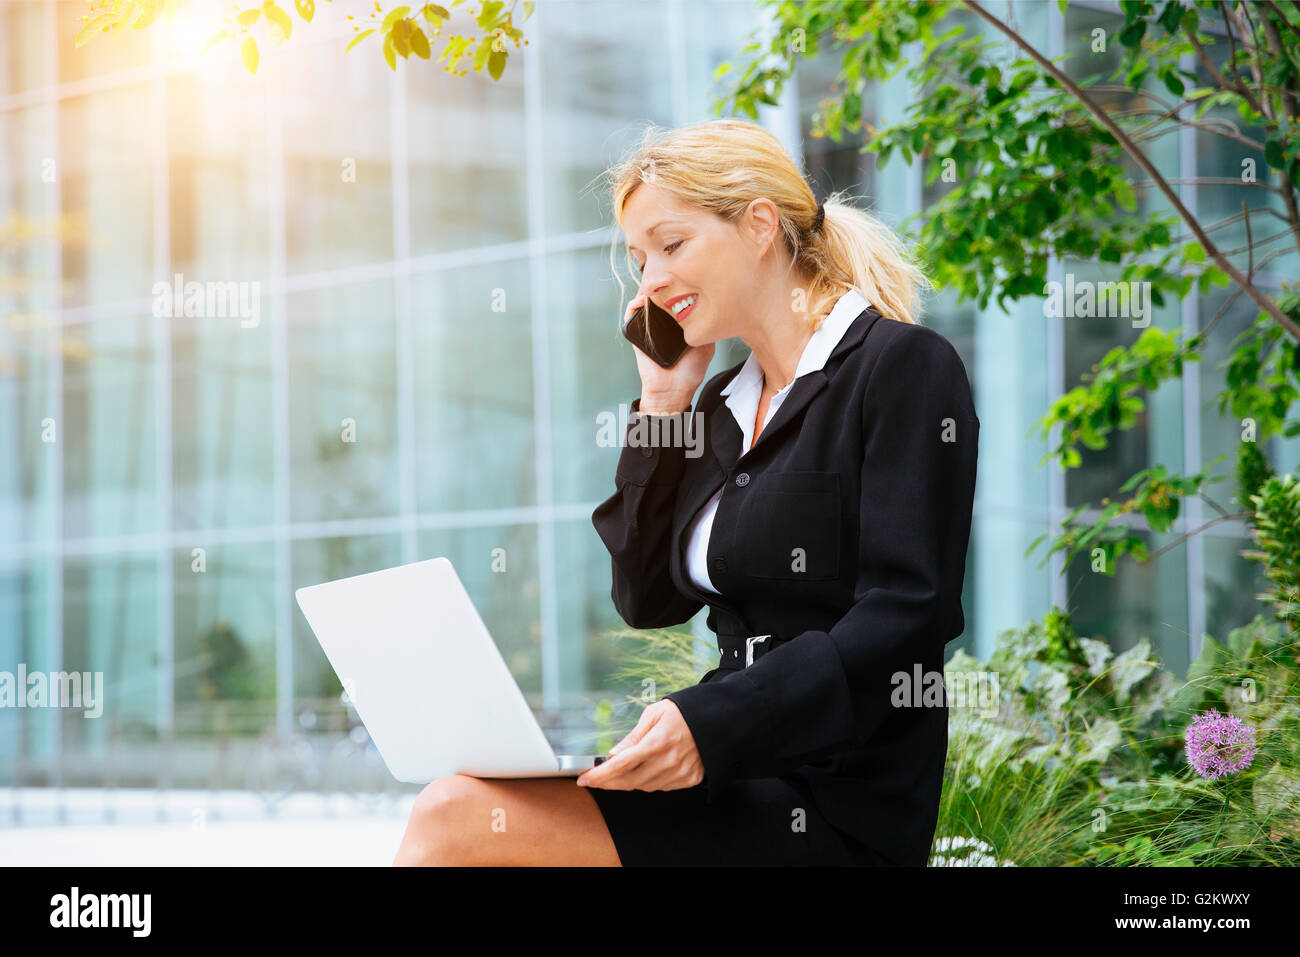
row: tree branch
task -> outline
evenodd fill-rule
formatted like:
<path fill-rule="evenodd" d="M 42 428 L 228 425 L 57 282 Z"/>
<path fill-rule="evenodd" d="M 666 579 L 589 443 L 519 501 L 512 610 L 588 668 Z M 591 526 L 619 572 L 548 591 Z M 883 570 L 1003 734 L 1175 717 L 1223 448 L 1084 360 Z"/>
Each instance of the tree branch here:
<path fill-rule="evenodd" d="M 1203 228 L 1208 232 L 1212 232 L 1236 222 L 1242 218 L 1242 214 L 1238 213 L 1215 222 Z M 1254 214 L 1271 215 L 1285 223 L 1289 223 L 1286 217 L 1274 209 L 1267 207 L 1255 207 L 1249 211 Z M 1194 237 L 1189 232 L 1180 235 L 1174 240 L 1174 244 L 1180 245 Z"/>
<path fill-rule="evenodd" d="M 1218 266 L 1236 282 L 1244 287 L 1247 295 L 1280 324 L 1294 338 L 1300 341 L 1300 326 L 1284 313 L 1275 302 L 1250 283 L 1246 276 L 1223 255 L 1150 160 L 1104 110 L 1096 103 L 1067 75 L 998 18 L 990 14 L 975 0 L 961 0 L 969 9 L 1009 38 L 1077 99 L 1119 142 L 1124 149 L 1152 180 L 1177 212 L 1194 232 L 1202 247 Z"/>
<path fill-rule="evenodd" d="M 1246 22 L 1241 39 L 1243 48 L 1249 55 L 1249 63 L 1256 85 L 1260 87 L 1259 100 L 1265 108 L 1265 115 L 1276 123 L 1276 118 L 1268 108 L 1272 106 L 1268 101 L 1262 86 L 1263 78 L 1262 66 L 1256 28 L 1244 3 L 1239 2 L 1233 16 L 1239 15 Z"/>
<path fill-rule="evenodd" d="M 1258 181 L 1252 182 L 1246 182 L 1230 177 L 1175 177 L 1164 180 L 1165 183 L 1178 185 L 1182 184 L 1195 185 L 1218 185 L 1237 186 L 1249 188 L 1258 188 L 1273 192 L 1280 193 L 1285 192 L 1282 188 Z M 1144 182 L 1133 182 L 1134 188 L 1146 188 L 1152 186 L 1160 186 L 1158 182 Z"/>
<path fill-rule="evenodd" d="M 1300 27 L 1292 23 L 1288 20 L 1279 4 L 1270 0 L 1268 4 L 1276 13 L 1281 23 L 1298 36 L 1300 36 Z"/>
<path fill-rule="evenodd" d="M 1223 515 L 1181 535 L 1155 551 L 1148 554 L 1145 561 L 1150 561 L 1172 548 L 1184 542 L 1191 537 L 1217 524 L 1231 520 L 1253 517 L 1255 513 L 1250 511 Z"/>
<path fill-rule="evenodd" d="M 1119 117 L 1153 115 L 1158 117 L 1133 132 L 1134 139 L 1145 139 L 1148 133 L 1158 127 L 1165 120 L 1176 120 L 1180 125 L 1184 125 L 1233 140 L 1260 152 L 1264 151 L 1264 144 L 1249 139 L 1241 135 L 1232 124 L 1222 120 L 1198 121 L 1176 116 L 1179 107 L 1173 107 L 1173 112 L 1161 110 L 1149 110 L 1137 109 L 1118 111 L 1111 115 Z M 1224 123 L 1229 129 L 1214 128 L 1211 123 Z M 1156 135 L 1163 135 L 1167 131 L 1160 130 Z"/>
<path fill-rule="evenodd" d="M 1204 48 L 1197 39 L 1195 35 L 1195 29 L 1185 23 L 1183 28 L 1207 72 L 1219 87 L 1237 93 L 1245 98 L 1254 110 L 1262 115 L 1264 112 L 1246 85 L 1240 81 L 1228 80 L 1213 62 Z M 1229 36 L 1231 43 L 1231 30 Z"/>

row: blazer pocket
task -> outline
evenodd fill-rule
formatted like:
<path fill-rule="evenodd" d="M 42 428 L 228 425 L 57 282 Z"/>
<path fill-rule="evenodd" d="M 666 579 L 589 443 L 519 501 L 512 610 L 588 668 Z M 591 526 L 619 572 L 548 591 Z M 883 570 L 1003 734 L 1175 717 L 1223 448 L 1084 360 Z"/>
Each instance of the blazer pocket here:
<path fill-rule="evenodd" d="M 756 578 L 798 581 L 835 579 L 839 573 L 839 556 L 842 519 L 839 473 L 802 471 L 762 475 L 753 485 L 740 514 L 741 531 L 738 537 L 745 573 Z"/>

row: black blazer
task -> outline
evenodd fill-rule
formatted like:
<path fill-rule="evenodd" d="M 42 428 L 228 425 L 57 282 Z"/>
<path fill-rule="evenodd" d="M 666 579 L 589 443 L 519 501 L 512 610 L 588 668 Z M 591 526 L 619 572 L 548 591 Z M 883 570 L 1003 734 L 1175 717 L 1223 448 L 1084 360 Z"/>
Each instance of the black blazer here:
<path fill-rule="evenodd" d="M 965 629 L 961 598 L 975 484 L 979 424 L 965 367 L 951 343 L 934 329 L 884 318 L 870 305 L 854 320 L 821 369 L 800 377 L 750 450 L 741 457 L 742 432 L 719 393 L 744 363 L 717 374 L 704 385 L 693 415 L 646 417 L 638 430 L 639 400 L 634 400 L 624 441 L 636 442 L 647 425 L 693 424 L 699 443 L 621 448 L 615 478 L 616 492 L 595 509 L 592 522 L 612 557 L 612 600 L 632 628 L 668 627 L 686 622 L 708 603 L 707 625 L 718 635 L 721 661 L 694 685 L 667 695 L 680 708 L 701 756 L 710 804 L 737 778 L 795 775 L 808 782 L 817 807 L 832 825 L 860 840 L 886 864 L 925 865 L 935 831 L 947 744 L 947 703 L 897 707 L 894 674 L 942 672 L 945 645 Z M 707 549 L 710 577 L 722 596 L 699 589 L 683 571 L 689 523 L 719 487 L 723 488 Z M 753 645 L 753 663 L 745 667 L 746 637 L 771 634 Z"/>

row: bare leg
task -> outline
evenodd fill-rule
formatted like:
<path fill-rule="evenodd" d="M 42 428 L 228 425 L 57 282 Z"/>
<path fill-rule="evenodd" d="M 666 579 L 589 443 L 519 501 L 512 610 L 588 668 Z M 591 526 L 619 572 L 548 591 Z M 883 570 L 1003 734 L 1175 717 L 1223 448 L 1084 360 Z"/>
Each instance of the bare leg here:
<path fill-rule="evenodd" d="M 417 798 L 393 865 L 518 866 L 620 866 L 620 860 L 595 799 L 572 778 L 482 779 L 460 774 L 443 777 L 429 783 Z"/>

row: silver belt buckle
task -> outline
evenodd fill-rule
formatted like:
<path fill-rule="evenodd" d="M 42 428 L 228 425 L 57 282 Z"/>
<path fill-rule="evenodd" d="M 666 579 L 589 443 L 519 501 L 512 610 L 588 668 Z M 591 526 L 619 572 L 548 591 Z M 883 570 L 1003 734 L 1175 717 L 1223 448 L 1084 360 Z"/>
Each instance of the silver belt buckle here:
<path fill-rule="evenodd" d="M 751 636 L 746 639 L 746 653 L 745 666 L 747 667 L 753 664 L 753 651 L 755 642 L 771 637 L 770 633 L 765 635 Z"/>

